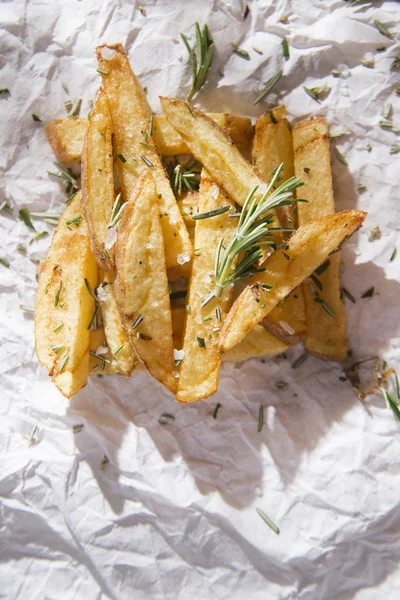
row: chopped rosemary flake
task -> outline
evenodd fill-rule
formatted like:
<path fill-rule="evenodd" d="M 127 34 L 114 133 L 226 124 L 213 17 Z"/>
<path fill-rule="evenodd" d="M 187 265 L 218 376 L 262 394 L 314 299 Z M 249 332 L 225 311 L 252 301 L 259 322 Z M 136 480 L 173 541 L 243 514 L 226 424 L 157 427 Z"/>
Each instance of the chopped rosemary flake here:
<path fill-rule="evenodd" d="M 142 6 L 139 6 L 138 8 L 141 13 L 145 18 L 147 14 L 147 13 L 146 9 Z"/>
<path fill-rule="evenodd" d="M 135 319 L 132 325 L 132 329 L 136 329 L 144 319 L 144 318 L 140 313 Z"/>
<path fill-rule="evenodd" d="M 288 383 L 284 381 L 277 381 L 274 385 L 276 389 L 281 390 L 285 389 L 288 385 Z"/>
<path fill-rule="evenodd" d="M 28 209 L 26 208 L 20 209 L 19 214 L 19 215 L 21 219 L 27 226 L 29 228 L 33 230 L 35 230 L 35 227 L 34 227 L 30 218 L 30 214 Z"/>
<path fill-rule="evenodd" d="M 82 219 L 82 217 L 80 214 L 66 221 L 66 224 L 69 230 L 72 230 L 71 225 L 74 224 L 78 228 Z"/>
<path fill-rule="evenodd" d="M 51 349 L 57 354 L 62 350 L 63 350 L 65 346 L 63 345 L 51 345 Z"/>
<path fill-rule="evenodd" d="M 188 106 L 188 110 L 193 117 L 196 117 L 196 115 L 192 107 Z"/>
<path fill-rule="evenodd" d="M 0 263 L 7 268 L 10 268 L 10 264 L 5 258 L 1 257 L 0 258 Z"/>
<path fill-rule="evenodd" d="M 206 349 L 206 346 L 204 338 L 200 337 L 197 336 L 197 342 L 199 347 L 205 349 Z"/>
<path fill-rule="evenodd" d="M 197 214 L 192 216 L 193 220 L 199 220 L 211 218 L 222 214 L 230 210 L 231 207 L 228 204 L 227 206 L 215 209 L 211 211 L 204 213 Z"/>
<path fill-rule="evenodd" d="M 381 34 L 390 39 L 393 39 L 393 35 L 386 27 L 382 22 L 375 18 L 374 21 L 375 26 L 379 31 Z"/>
<path fill-rule="evenodd" d="M 311 170 L 310 168 L 306 167 L 304 167 L 303 170 L 306 174 L 309 174 Z"/>
<path fill-rule="evenodd" d="M 287 61 L 290 57 L 289 45 L 286 37 L 284 37 L 281 43 L 282 48 L 282 52 L 283 56 Z"/>
<path fill-rule="evenodd" d="M 281 69 L 273 76 L 267 81 L 264 88 L 263 88 L 255 99 L 253 103 L 253 105 L 255 105 L 261 101 L 268 93 L 270 91 L 271 91 L 278 82 L 282 76 L 283 74 L 283 70 Z"/>
<path fill-rule="evenodd" d="M 367 190 L 367 186 L 366 188 L 365 184 L 359 183 L 357 186 L 357 190 L 361 192 Z"/>
<path fill-rule="evenodd" d="M 348 163 L 346 159 L 336 146 L 334 146 L 334 151 L 338 159 L 343 165 L 348 166 Z"/>
<path fill-rule="evenodd" d="M 320 104 L 321 100 L 319 99 L 326 97 L 329 93 L 331 89 L 329 85 L 325 83 L 325 84 L 318 86 L 311 87 L 303 86 L 304 91 L 313 99 Z"/>
<path fill-rule="evenodd" d="M 29 245 L 30 245 L 34 242 L 44 238 L 48 236 L 49 235 L 47 231 L 43 231 L 41 232 L 40 232 L 36 235 L 29 241 Z"/>
<path fill-rule="evenodd" d="M 69 90 L 67 84 L 65 82 L 61 82 L 62 87 L 67 94 L 69 93 Z"/>
<path fill-rule="evenodd" d="M 33 113 L 32 112 L 32 117 L 33 121 L 38 122 L 42 122 L 42 121 L 39 117 L 39 116 Z"/>
<path fill-rule="evenodd" d="M 82 98 L 78 98 L 73 106 L 71 102 L 71 105 L 67 118 L 74 118 L 79 117 L 82 102 Z"/>
<path fill-rule="evenodd" d="M 354 297 L 346 288 L 342 287 L 341 290 L 344 296 L 346 296 L 352 303 L 356 303 L 356 301 Z"/>
<path fill-rule="evenodd" d="M 310 277 L 311 279 L 319 290 L 321 291 L 323 290 L 323 286 L 319 279 L 313 274 Z"/>
<path fill-rule="evenodd" d="M 261 432 L 264 424 L 264 406 L 261 404 L 259 408 L 258 423 L 257 431 L 260 432 Z"/>
<path fill-rule="evenodd" d="M 350 133 L 351 132 L 347 129 L 336 129 L 338 130 L 330 131 L 329 136 L 330 139 L 335 139 L 341 137 Z"/>
<path fill-rule="evenodd" d="M 400 152 L 400 143 L 395 143 L 391 146 L 390 150 L 390 154 L 396 154 Z"/>
<path fill-rule="evenodd" d="M 327 304 L 322 298 L 316 297 L 314 298 L 314 302 L 319 303 L 322 307 L 332 318 L 336 318 L 336 314 L 335 313 Z"/>
<path fill-rule="evenodd" d="M 29 434 L 29 435 L 23 437 L 26 437 L 28 445 L 29 446 L 38 442 L 37 441 L 35 438 L 35 436 L 37 429 L 37 425 L 34 425 L 31 430 Z"/>
<path fill-rule="evenodd" d="M 56 332 L 62 328 L 64 324 L 63 321 L 60 321 L 53 329 L 54 332 Z"/>
<path fill-rule="evenodd" d="M 254 47 L 252 47 L 254 51 L 260 55 L 263 55 L 263 50 L 262 52 L 259 48 L 252 46 Z"/>
<path fill-rule="evenodd" d="M 280 534 L 280 530 L 271 520 L 261 509 L 257 508 L 256 509 L 256 510 L 259 515 L 270 528 L 278 535 Z"/>
<path fill-rule="evenodd" d="M 107 364 L 111 363 L 109 362 L 111 361 L 107 359 L 102 355 L 100 355 L 93 351 L 89 351 L 89 354 L 99 360 Z"/>
<path fill-rule="evenodd" d="M 216 319 L 219 321 L 223 320 L 222 319 L 221 310 L 219 306 L 217 307 L 216 307 L 215 311 L 216 315 Z"/>
<path fill-rule="evenodd" d="M 29 255 L 29 260 L 35 264 L 39 264 L 40 263 L 40 259 L 34 255 Z"/>
<path fill-rule="evenodd" d="M 389 102 L 390 103 L 385 103 L 382 108 L 381 113 L 384 118 L 384 119 L 388 119 L 391 117 L 392 111 L 393 108 L 391 103 Z"/>
<path fill-rule="evenodd" d="M 381 237 L 381 231 L 379 226 L 376 226 L 375 228 L 371 230 L 368 237 L 368 241 L 371 242 L 377 239 L 380 239 Z"/>
<path fill-rule="evenodd" d="M 124 344 L 121 344 L 114 352 L 114 356 L 116 356 L 123 348 Z"/>
<path fill-rule="evenodd" d="M 110 75 L 109 74 L 109 72 L 100 68 L 97 68 L 96 71 L 100 74 L 106 76 Z"/>
<path fill-rule="evenodd" d="M 172 292 L 168 295 L 170 296 L 170 300 L 174 300 L 182 298 L 185 298 L 187 295 L 187 290 L 182 290 L 178 291 Z"/>
<path fill-rule="evenodd" d="M 390 262 L 394 261 L 395 258 L 397 253 L 397 248 L 394 248 L 394 249 L 391 255 L 389 261 L 390 259 Z"/>
<path fill-rule="evenodd" d="M 67 350 L 64 355 L 62 359 L 60 364 L 59 365 L 59 373 L 61 373 L 64 369 L 68 362 L 69 358 L 69 355 Z"/>
<path fill-rule="evenodd" d="M 394 59 L 391 65 L 391 69 L 397 68 L 400 64 L 400 54 L 397 54 L 394 58 Z M 397 90 L 400 88 L 397 88 L 396 93 L 398 94 L 399 92 Z"/>
<path fill-rule="evenodd" d="M 122 163 L 126 163 L 126 158 L 121 154 L 119 154 L 117 155 L 119 159 Z"/>
<path fill-rule="evenodd" d="M 10 92 L 8 88 L 0 88 L 0 95 L 10 94 Z"/>
<path fill-rule="evenodd" d="M 160 416 L 159 420 L 159 424 L 164 425 L 166 425 L 174 422 L 175 421 L 175 417 L 172 415 L 168 413 L 164 413 Z"/>
<path fill-rule="evenodd" d="M 289 261 L 290 259 L 290 257 L 287 253 L 283 252 L 282 251 L 282 255 L 286 258 L 285 259 Z"/>
<path fill-rule="evenodd" d="M 336 69 L 332 69 L 331 72 L 331 74 L 334 76 L 332 77 L 338 78 L 342 76 L 342 72 Z"/>
<path fill-rule="evenodd" d="M 218 413 L 220 409 L 223 406 L 219 403 L 217 403 L 214 409 L 213 414 L 213 418 L 216 419 L 217 419 Z"/>
<path fill-rule="evenodd" d="M 136 338 L 144 341 L 151 341 L 152 339 L 152 337 L 145 334 L 140 330 L 136 333 Z"/>
<path fill-rule="evenodd" d="M 361 298 L 368 298 L 373 296 L 374 294 L 374 286 L 372 286 L 361 295 Z"/>
<path fill-rule="evenodd" d="M 189 313 L 191 309 L 191 306 L 190 305 L 186 305 L 186 306 L 185 308 L 187 313 Z"/>
<path fill-rule="evenodd" d="M 233 52 L 239 56 L 240 57 L 246 60 L 251 60 L 251 58 L 248 52 L 245 50 L 241 48 L 234 48 Z"/>
<path fill-rule="evenodd" d="M 179 368 L 179 367 L 181 364 L 183 360 L 184 359 L 178 359 L 174 361 L 174 366 L 175 368 Z"/>
<path fill-rule="evenodd" d="M 278 121 L 275 117 L 273 112 L 272 110 L 268 112 L 271 123 L 276 124 L 278 123 Z M 272 172 L 272 175 L 275 174 L 276 169 L 275 168 Z"/>
<path fill-rule="evenodd" d="M 204 317 L 203 322 L 208 322 L 212 320 L 212 318 L 213 317 L 209 316 L 205 318 Z"/>
<path fill-rule="evenodd" d="M 20 304 L 19 307 L 22 311 L 27 313 L 34 314 L 35 311 L 33 307 L 31 307 L 24 305 Z"/>
<path fill-rule="evenodd" d="M 78 425 L 74 425 L 72 429 L 74 434 L 80 433 L 84 427 L 84 424 L 76 424 Z"/>
<path fill-rule="evenodd" d="M 64 103 L 65 108 L 68 114 L 69 114 L 71 110 L 73 105 L 71 101 L 71 100 L 67 99 Z"/>
<path fill-rule="evenodd" d="M 291 366 L 293 370 L 294 369 L 299 368 L 307 359 L 308 358 L 308 354 L 306 353 L 304 353 L 298 357 L 292 364 Z"/>
<path fill-rule="evenodd" d="M 55 297 L 54 306 L 57 307 L 59 303 L 60 296 L 62 289 L 62 281 L 60 281 L 60 285 L 59 288 L 56 293 Z"/>
<path fill-rule="evenodd" d="M 397 87 L 395 91 L 396 95 L 400 95 L 400 87 Z"/>
<path fill-rule="evenodd" d="M 373 57 L 371 56 L 366 56 L 362 58 L 360 62 L 361 64 L 362 65 L 368 68 L 373 69 L 375 66 L 375 61 Z"/>
<path fill-rule="evenodd" d="M 108 457 L 105 454 L 100 464 L 100 467 L 103 472 L 107 466 L 108 465 L 110 461 Z"/>
<path fill-rule="evenodd" d="M 154 167 L 154 165 L 146 156 L 142 155 L 141 154 L 141 158 L 144 163 L 149 167 Z"/>
<path fill-rule="evenodd" d="M 79 186 L 78 185 L 78 179 L 74 175 L 70 168 L 66 169 L 56 162 L 52 162 L 57 168 L 59 172 L 55 173 L 48 171 L 48 174 L 57 178 L 65 182 L 66 184 L 66 193 L 71 194 L 74 189 L 77 190 Z"/>
<path fill-rule="evenodd" d="M 207 26 L 205 24 L 202 31 L 196 21 L 196 45 L 192 50 L 185 35 L 181 33 L 181 37 L 189 54 L 192 73 L 192 86 L 187 99 L 190 101 L 199 91 L 204 84 L 210 71 L 213 57 L 214 43 Z"/>
<path fill-rule="evenodd" d="M 38 212 L 32 212 L 29 214 L 33 217 L 40 218 L 50 218 L 56 220 L 60 219 L 61 213 L 53 213 L 40 211 Z"/>

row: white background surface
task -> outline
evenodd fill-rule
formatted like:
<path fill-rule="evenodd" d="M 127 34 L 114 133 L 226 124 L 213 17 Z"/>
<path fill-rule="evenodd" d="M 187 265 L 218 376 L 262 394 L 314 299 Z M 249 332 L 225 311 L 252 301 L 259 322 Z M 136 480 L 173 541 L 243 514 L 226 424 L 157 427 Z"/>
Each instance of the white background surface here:
<path fill-rule="evenodd" d="M 310 358 L 296 371 L 289 365 L 303 350 L 296 346 L 283 359 L 224 366 L 220 389 L 215 397 L 192 406 L 180 405 L 144 372 L 127 381 L 118 377 L 96 378 L 69 403 L 60 396 L 34 358 L 32 318 L 20 312 L 18 303 L 33 305 L 35 296 L 35 265 L 15 250 L 18 243 L 27 243 L 32 234 L 17 217 L 19 208 L 60 210 L 66 199 L 62 187 L 46 175 L 54 160 L 41 123 L 33 123 L 31 113 L 37 113 L 44 122 L 65 115 L 63 81 L 68 84 L 71 99 L 83 96 L 83 116 L 100 83 L 94 53 L 97 43 L 120 41 L 126 45 L 132 65 L 157 112 L 159 94 L 186 97 L 191 77 L 185 48 L 173 41 L 181 31 L 193 34 L 193 22 L 208 23 L 216 44 L 212 75 L 196 101 L 204 109 L 259 116 L 266 105 L 251 105 L 261 85 L 283 65 L 285 74 L 278 87 L 293 119 L 315 114 L 325 115 L 330 125 L 350 128 L 351 134 L 337 141 L 350 166 L 346 167 L 333 158 L 334 183 L 338 210 L 357 207 L 370 211 L 363 230 L 351 239 L 343 254 L 343 283 L 357 299 L 356 305 L 347 302 L 350 343 L 356 359 L 378 354 L 395 367 L 399 356 L 399 260 L 389 262 L 399 231 L 399 155 L 388 155 L 397 135 L 378 126 L 383 102 L 393 102 L 395 121 L 400 122 L 399 71 L 389 69 L 398 48 L 399 3 L 387 1 L 359 11 L 340 0 L 285 0 L 249 2 L 250 14 L 243 23 L 244 3 L 238 0 L 144 1 L 146 18 L 131 1 L 25 1 L 0 3 L 1 87 L 9 87 L 11 95 L 1 97 L 0 159 L 2 195 L 14 204 L 14 217 L 0 213 L 1 253 L 11 264 L 10 270 L 0 266 L 1 401 L 0 438 L 0 598 L 59 599 L 209 599 L 397 599 L 400 584 L 399 425 L 379 396 L 368 401 L 370 412 L 357 400 L 349 384 L 340 382 L 341 366 Z M 321 106 L 304 93 L 302 86 L 328 82 L 333 89 Z M 277 537 L 255 513 L 260 506 L 282 529 Z M 375 16 L 388 25 L 397 37 L 392 43 L 372 26 Z M 352 74 L 347 79 L 334 79 L 329 71 L 345 63 Z M 367 51 L 376 54 L 376 69 L 367 69 L 359 63 Z M 251 62 L 232 54 L 232 40 L 250 52 Z M 30 246 L 28 252 L 44 257 L 49 238 Z M 261 433 L 256 433 L 259 404 L 265 404 L 266 423 Z M 280 43 L 286 34 L 292 57 L 284 64 Z M 162 412 L 175 414 L 175 423 L 162 427 L 157 421 Z M 37 424 L 37 444 L 29 446 L 23 436 Z M 368 234 L 379 223 L 382 238 L 369 243 Z M 360 301 L 361 293 L 374 284 L 375 297 Z M 217 401 L 223 405 L 216 421 L 210 416 Z M 282 379 L 290 384 L 279 392 L 273 384 Z M 72 434 L 73 424 L 86 425 L 80 434 Z M 360 195 L 355 189 L 360 181 L 369 189 Z M 100 467 L 104 454 L 111 460 L 104 471 Z M 262 56 L 251 50 L 253 45 L 264 51 Z M 278 22 L 289 14 L 289 24 Z"/>

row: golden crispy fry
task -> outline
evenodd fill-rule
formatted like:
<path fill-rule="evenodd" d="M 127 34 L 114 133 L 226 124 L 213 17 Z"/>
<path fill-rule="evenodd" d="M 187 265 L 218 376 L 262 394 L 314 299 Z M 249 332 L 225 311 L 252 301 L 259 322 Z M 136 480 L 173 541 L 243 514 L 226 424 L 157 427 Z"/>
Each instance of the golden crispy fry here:
<path fill-rule="evenodd" d="M 169 121 L 185 141 L 190 151 L 203 165 L 209 173 L 211 178 L 228 193 L 232 200 L 242 205 L 255 186 L 260 186 L 254 198 L 260 197 L 266 190 L 266 184 L 256 169 L 243 157 L 223 130 L 203 113 L 188 103 L 183 101 L 165 97 L 161 97 L 161 105 Z"/>
<path fill-rule="evenodd" d="M 192 249 L 188 234 L 167 176 L 151 136 L 151 111 L 144 92 L 130 67 L 128 59 L 121 45 L 103 46 L 96 48 L 100 72 L 107 73 L 102 75 L 103 83 L 109 102 L 114 132 L 114 146 L 115 154 L 118 159 L 116 163 L 124 200 L 128 201 L 132 197 L 138 178 L 149 171 L 155 179 L 159 202 L 159 214 L 163 215 L 160 220 L 163 233 L 167 268 L 173 267 L 179 264 L 179 255 L 191 256 Z M 103 59 L 103 52 L 116 52 L 110 60 Z"/>
<path fill-rule="evenodd" d="M 275 356 L 284 352 L 289 348 L 289 345 L 269 332 L 261 325 L 257 324 L 239 343 L 222 355 L 222 362 L 242 362 L 251 358 L 264 357 L 270 357 Z"/>
<path fill-rule="evenodd" d="M 159 153 L 163 156 L 172 156 L 190 154 L 190 150 L 182 138 L 168 121 L 165 115 L 157 115 L 153 117 L 153 137 Z M 244 151 L 250 148 L 252 136 L 252 128 L 251 119 L 230 114 L 216 113 L 211 113 L 206 115 L 228 134 L 238 149 Z"/>
<path fill-rule="evenodd" d="M 157 193 L 154 180 L 149 172 L 140 178 L 134 194 L 130 199 L 120 222 L 115 260 L 117 274 L 114 285 L 117 304 L 127 333 L 137 355 L 152 375 L 174 393 L 177 386 L 176 379 L 173 375 L 174 366 L 171 313 L 162 231 L 160 223 Z"/>
<path fill-rule="evenodd" d="M 54 120 L 47 124 L 45 128 L 48 141 L 53 151 L 58 162 L 63 163 L 69 163 L 81 160 L 81 156 L 83 145 L 88 123 L 87 119 L 73 118 L 63 118 Z"/>
<path fill-rule="evenodd" d="M 178 202 L 178 205 L 185 223 L 187 227 L 194 227 L 195 223 L 193 219 L 193 215 L 197 214 L 198 210 L 198 203 L 199 195 L 197 191 L 190 191 L 182 195 Z"/>
<path fill-rule="evenodd" d="M 120 372 L 129 377 L 135 367 L 137 361 L 128 337 L 124 328 L 118 308 L 115 296 L 114 276 L 110 273 L 105 273 L 103 281 L 103 286 L 105 297 L 101 302 L 101 306 L 104 328 L 107 342 L 113 356 L 119 367 Z"/>
<path fill-rule="evenodd" d="M 192 402 L 210 396 L 217 390 L 221 357 L 218 348 L 218 336 L 230 304 L 231 290 L 225 289 L 221 298 L 215 298 L 201 309 L 202 302 L 215 286 L 214 272 L 216 251 L 221 236 L 228 244 L 237 226 L 236 221 L 228 217 L 229 211 L 217 216 L 196 221 L 194 247 L 199 250 L 194 257 L 188 295 L 186 304 L 191 307 L 186 317 L 183 346 L 184 356 L 180 367 L 177 399 L 182 402 Z M 199 197 L 199 213 L 204 213 L 227 206 L 235 210 L 229 199 L 211 179 L 204 169 L 201 178 Z"/>
<path fill-rule="evenodd" d="M 323 118 L 315 118 L 300 123 L 293 128 L 293 135 L 295 154 L 295 171 L 297 176 L 302 178 L 304 185 L 299 192 L 309 203 L 299 203 L 298 208 L 299 227 L 313 220 L 335 212 L 329 151 L 328 128 Z M 303 285 L 308 326 L 305 344 L 307 352 L 328 360 L 341 360 L 346 358 L 348 349 L 346 330 L 346 316 L 344 306 L 340 297 L 340 282 L 339 278 L 340 252 L 330 257 L 330 264 L 323 274 L 317 276 L 320 286 L 312 282 Z M 315 297 L 324 300 L 325 305 L 315 302 Z M 336 316 L 330 315 L 324 307 L 328 307 Z"/>
<path fill-rule="evenodd" d="M 90 331 L 90 344 L 89 349 L 92 354 L 89 355 L 89 375 L 97 374 L 108 375 L 108 374 L 121 373 L 117 362 L 110 352 L 108 342 L 105 333 L 104 328 L 101 327 Z M 93 353 L 106 359 L 106 361 L 102 360 L 93 355 Z M 104 348 L 108 349 L 107 354 L 102 354 Z"/>
<path fill-rule="evenodd" d="M 256 122 L 252 156 L 253 162 L 267 181 L 271 180 L 274 171 L 283 161 L 284 167 L 281 173 L 280 184 L 294 176 L 292 135 L 286 119 L 287 114 L 285 106 L 278 107 L 258 118 Z M 305 335 L 307 327 L 304 300 L 302 287 L 298 287 L 282 305 L 276 307 L 262 322 L 266 329 L 281 339 L 292 345 L 300 342 Z M 292 206 L 285 206 L 277 209 L 279 220 L 284 227 L 293 227 L 297 223 Z"/>
<path fill-rule="evenodd" d="M 88 231 L 83 212 L 80 191 L 65 210 L 55 232 L 47 257 L 43 264 L 39 279 L 35 312 L 35 343 L 37 356 L 40 363 L 45 366 L 56 385 L 66 397 L 70 397 L 86 384 L 88 373 L 89 324 L 95 308 L 95 303 L 85 284 L 85 277 L 94 290 L 98 281 L 98 268 L 91 251 Z"/>
<path fill-rule="evenodd" d="M 313 221 L 298 229 L 296 233 L 290 238 L 288 249 L 275 251 L 264 263 L 266 271 L 255 275 L 249 284 L 235 302 L 228 315 L 220 339 L 220 346 L 223 351 L 227 351 L 234 346 L 283 299 L 306 278 L 334 252 L 352 233 L 360 227 L 367 213 L 360 211 L 348 210 Z M 270 289 L 262 286 L 273 286 Z"/>
<path fill-rule="evenodd" d="M 52 121 L 45 127 L 48 140 L 58 161 L 62 163 L 69 163 L 81 160 L 81 154 L 88 123 L 88 119 L 73 118 L 65 118 Z M 189 153 L 189 149 L 181 137 L 170 124 L 164 115 L 153 115 L 153 139 L 156 145 L 158 153 L 162 156 L 175 156 Z M 251 119 L 244 117 L 229 114 L 217 113 L 207 115 L 219 125 L 231 138 L 238 149 L 244 151 L 250 148 L 252 136 L 252 128 Z"/>
<path fill-rule="evenodd" d="M 105 244 L 114 198 L 113 154 L 112 141 L 112 126 L 107 97 L 104 90 L 100 89 L 91 116 L 85 138 L 82 156 L 82 192 L 83 208 L 89 231 L 92 251 L 100 267 L 107 271 L 111 271 L 113 267 L 113 248 L 106 249 Z"/>

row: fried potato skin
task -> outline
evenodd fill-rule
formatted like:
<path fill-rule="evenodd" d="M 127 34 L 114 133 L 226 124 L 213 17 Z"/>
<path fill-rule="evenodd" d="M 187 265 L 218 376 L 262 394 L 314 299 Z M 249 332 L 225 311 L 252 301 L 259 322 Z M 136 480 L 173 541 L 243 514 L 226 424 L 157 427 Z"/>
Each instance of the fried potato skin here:
<path fill-rule="evenodd" d="M 63 163 L 70 163 L 80 161 L 81 157 L 84 140 L 88 124 L 87 119 L 73 118 L 64 118 L 51 121 L 45 127 L 46 136 L 58 162 Z"/>
<path fill-rule="evenodd" d="M 39 363 L 45 366 L 56 385 L 66 397 L 70 397 L 86 384 L 88 372 L 88 352 L 90 336 L 88 326 L 94 310 L 94 301 L 87 289 L 85 282 L 85 277 L 94 290 L 98 282 L 98 268 L 91 251 L 88 231 L 83 214 L 80 191 L 66 208 L 54 233 L 52 242 L 39 277 L 35 311 L 35 346 Z M 68 220 L 81 215 L 78 227 L 74 224 L 67 225 Z M 60 366 L 66 353 L 69 358 L 60 374 Z M 51 346 L 62 347 L 57 353 Z"/>
<path fill-rule="evenodd" d="M 105 244 L 114 198 L 113 152 L 112 141 L 112 125 L 107 96 L 104 91 L 100 88 L 89 122 L 85 137 L 82 155 L 82 192 L 83 208 L 90 236 L 92 251 L 100 268 L 110 272 L 113 268 L 112 249 L 106 250 Z"/>
<path fill-rule="evenodd" d="M 191 256 L 192 250 L 191 243 L 168 178 L 151 135 L 151 110 L 141 86 L 131 69 L 127 56 L 121 44 L 99 46 L 96 51 L 100 70 L 108 75 L 102 74 L 103 86 L 108 97 L 114 132 L 114 146 L 117 170 L 121 185 L 123 200 L 127 201 L 132 197 L 138 178 L 149 171 L 155 179 L 159 201 L 159 213 L 163 215 L 161 221 L 167 265 L 169 269 L 179 264 L 178 256 L 182 254 Z M 114 57 L 106 61 L 101 54 L 105 47 L 115 51 Z"/>
<path fill-rule="evenodd" d="M 289 249 L 275 251 L 264 263 L 265 272 L 255 275 L 249 284 L 235 302 L 228 315 L 221 333 L 220 342 L 220 348 L 225 352 L 236 344 L 282 300 L 307 277 L 309 277 L 345 239 L 360 227 L 367 214 L 362 211 L 349 210 L 334 214 L 309 223 L 298 229 L 290 239 Z M 263 284 L 272 285 L 272 289 L 268 291 L 262 288 Z M 288 255 L 290 259 L 285 258 L 284 254 Z"/>
<path fill-rule="evenodd" d="M 173 376 L 174 367 L 172 326 L 169 293 L 164 250 L 155 183 L 151 173 L 146 173 L 139 180 L 134 194 L 129 201 L 120 222 L 115 259 L 116 268 L 115 293 L 118 308 L 127 334 L 138 357 L 152 376 L 175 394 L 178 380 Z M 139 315 L 144 319 L 136 328 L 132 327 Z"/>

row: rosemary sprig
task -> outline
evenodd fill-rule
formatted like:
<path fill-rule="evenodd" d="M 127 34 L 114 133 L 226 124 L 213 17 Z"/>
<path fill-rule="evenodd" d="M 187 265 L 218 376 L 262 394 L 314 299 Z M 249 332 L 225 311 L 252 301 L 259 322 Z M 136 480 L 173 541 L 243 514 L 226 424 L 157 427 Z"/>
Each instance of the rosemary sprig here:
<path fill-rule="evenodd" d="M 215 289 L 202 301 L 202 308 L 215 297 L 220 297 L 224 289 L 228 286 L 243 278 L 264 270 L 257 268 L 256 264 L 263 254 L 259 246 L 264 243 L 264 238 L 268 236 L 270 227 L 274 220 L 273 210 L 278 207 L 288 205 L 298 201 L 293 198 L 292 192 L 303 184 L 298 178 L 292 177 L 275 189 L 275 185 L 283 168 L 283 162 L 276 171 L 266 191 L 262 196 L 257 198 L 256 194 L 258 186 L 253 189 L 247 198 L 240 214 L 238 226 L 236 231 L 228 245 L 224 248 L 224 238 L 220 239 L 216 252 L 215 263 Z M 232 269 L 237 255 L 245 253 L 238 264 Z"/>
<path fill-rule="evenodd" d="M 278 82 L 282 76 L 283 74 L 283 70 L 281 69 L 273 76 L 266 82 L 265 86 L 260 92 L 256 98 L 253 103 L 253 105 L 255 105 L 261 101 L 268 93 L 268 92 L 274 88 L 274 87 Z"/>
<path fill-rule="evenodd" d="M 214 43 L 206 24 L 201 31 L 199 24 L 196 21 L 196 45 L 192 50 L 185 35 L 181 33 L 181 37 L 188 51 L 192 70 L 192 87 L 187 98 L 189 102 L 199 91 L 204 84 L 211 67 L 213 57 Z"/>

